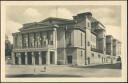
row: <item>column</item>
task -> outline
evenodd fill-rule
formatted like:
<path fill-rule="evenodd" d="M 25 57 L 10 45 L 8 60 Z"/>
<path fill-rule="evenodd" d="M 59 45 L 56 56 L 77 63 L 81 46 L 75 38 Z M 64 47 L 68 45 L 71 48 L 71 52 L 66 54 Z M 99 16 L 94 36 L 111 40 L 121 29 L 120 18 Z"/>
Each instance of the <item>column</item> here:
<path fill-rule="evenodd" d="M 40 51 L 39 54 L 39 65 L 42 65 L 42 56 Z"/>
<path fill-rule="evenodd" d="M 28 62 L 28 56 L 26 51 L 25 53 L 25 63 L 27 66 Z"/>
<path fill-rule="evenodd" d="M 35 65 L 35 56 L 33 51 L 32 54 L 32 64 Z"/>
<path fill-rule="evenodd" d="M 46 63 L 47 65 L 50 64 L 50 51 L 48 49 L 46 56 Z"/>
<path fill-rule="evenodd" d="M 17 53 L 18 55 L 18 62 L 20 66 L 21 63 L 21 53 Z"/>
<path fill-rule="evenodd" d="M 55 58 L 54 62 L 55 60 L 54 64 L 57 64 L 57 49 L 54 53 L 54 58 L 55 56 L 54 60 Z"/>
<path fill-rule="evenodd" d="M 15 55 L 13 51 L 11 54 L 12 60 L 12 64 L 15 65 Z"/>
<path fill-rule="evenodd" d="M 53 42 L 55 43 L 53 43 L 55 48 L 57 48 L 57 32 L 56 28 L 54 28 L 53 35 Z"/>

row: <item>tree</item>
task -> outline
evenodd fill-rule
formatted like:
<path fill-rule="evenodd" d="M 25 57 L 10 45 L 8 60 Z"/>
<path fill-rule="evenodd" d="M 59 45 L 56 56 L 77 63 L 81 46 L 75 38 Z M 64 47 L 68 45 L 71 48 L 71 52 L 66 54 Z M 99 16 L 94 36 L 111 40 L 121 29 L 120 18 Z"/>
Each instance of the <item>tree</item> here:
<path fill-rule="evenodd" d="M 12 45 L 8 39 L 8 36 L 6 36 L 5 39 L 5 56 L 11 57 L 12 47 Z"/>

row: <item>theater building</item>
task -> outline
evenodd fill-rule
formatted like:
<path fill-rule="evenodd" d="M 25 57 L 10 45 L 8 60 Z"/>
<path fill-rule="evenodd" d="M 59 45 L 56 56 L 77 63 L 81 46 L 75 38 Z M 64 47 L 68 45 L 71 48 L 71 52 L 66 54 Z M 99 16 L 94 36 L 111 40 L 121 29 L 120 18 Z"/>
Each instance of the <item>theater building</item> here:
<path fill-rule="evenodd" d="M 78 14 L 75 16 L 73 16 L 73 20 L 58 18 L 56 18 L 50 17 L 39 22 L 38 22 L 23 24 L 23 27 L 19 29 L 19 32 L 13 33 L 13 50 L 12 54 L 13 64 L 20 65 L 63 65 L 68 64 L 77 65 L 96 64 L 100 64 L 107 63 L 107 56 L 116 56 L 116 55 L 118 51 L 115 51 L 116 47 L 111 46 L 113 50 L 113 54 L 110 50 L 108 44 L 106 40 L 106 32 L 105 28 L 106 28 L 103 24 L 94 18 L 90 12 L 85 12 L 87 13 L 82 13 Z M 119 43 L 114 43 L 115 46 Z M 113 42 L 115 42 L 114 39 Z M 119 45 L 118 48 L 120 47 Z"/>

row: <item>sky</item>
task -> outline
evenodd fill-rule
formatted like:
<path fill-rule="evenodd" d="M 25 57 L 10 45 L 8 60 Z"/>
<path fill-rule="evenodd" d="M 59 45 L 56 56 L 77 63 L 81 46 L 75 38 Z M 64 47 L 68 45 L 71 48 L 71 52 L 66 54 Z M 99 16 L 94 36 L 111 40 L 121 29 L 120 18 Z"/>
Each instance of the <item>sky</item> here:
<path fill-rule="evenodd" d="M 91 12 L 93 17 L 100 21 L 102 23 L 103 23 L 106 28 L 106 34 L 111 35 L 113 35 L 113 37 L 119 40 L 121 39 L 121 21 L 121 7 L 117 5 L 73 5 L 65 5 L 67 6 L 59 5 L 54 6 L 49 5 L 41 6 L 42 5 L 38 6 L 27 5 L 21 6 L 22 5 L 17 6 L 13 5 L 15 6 L 7 6 L 6 9 L 6 34 L 11 42 L 11 44 L 13 40 L 12 35 L 12 33 L 14 33 L 18 31 L 22 26 L 22 24 L 34 22 L 38 22 L 45 19 L 49 17 L 56 17 L 60 18 L 73 19 L 72 16 L 74 16 L 78 14 L 78 13 Z"/>

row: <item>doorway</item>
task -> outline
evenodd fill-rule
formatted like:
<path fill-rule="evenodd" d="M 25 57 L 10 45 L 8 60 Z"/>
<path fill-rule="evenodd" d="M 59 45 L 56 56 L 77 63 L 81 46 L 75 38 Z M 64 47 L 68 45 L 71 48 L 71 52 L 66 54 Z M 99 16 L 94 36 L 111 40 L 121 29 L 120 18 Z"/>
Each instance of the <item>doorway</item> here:
<path fill-rule="evenodd" d="M 27 59 L 29 65 L 32 65 L 32 53 L 30 52 L 29 51 L 27 57 L 28 61 Z"/>
<path fill-rule="evenodd" d="M 67 56 L 67 60 L 68 64 L 72 64 L 72 56 L 70 55 L 71 56 Z"/>
<path fill-rule="evenodd" d="M 44 51 L 40 54 L 42 54 L 41 59 L 42 57 L 42 64 L 46 64 L 46 51 Z"/>
<path fill-rule="evenodd" d="M 55 60 L 54 56 L 54 52 L 50 52 L 50 64 L 54 64 L 54 58 Z"/>
<path fill-rule="evenodd" d="M 24 65 L 25 65 L 25 53 L 21 53 L 21 64 Z"/>
<path fill-rule="evenodd" d="M 35 64 L 38 65 L 39 65 L 39 56 L 38 52 L 35 52 Z"/>

